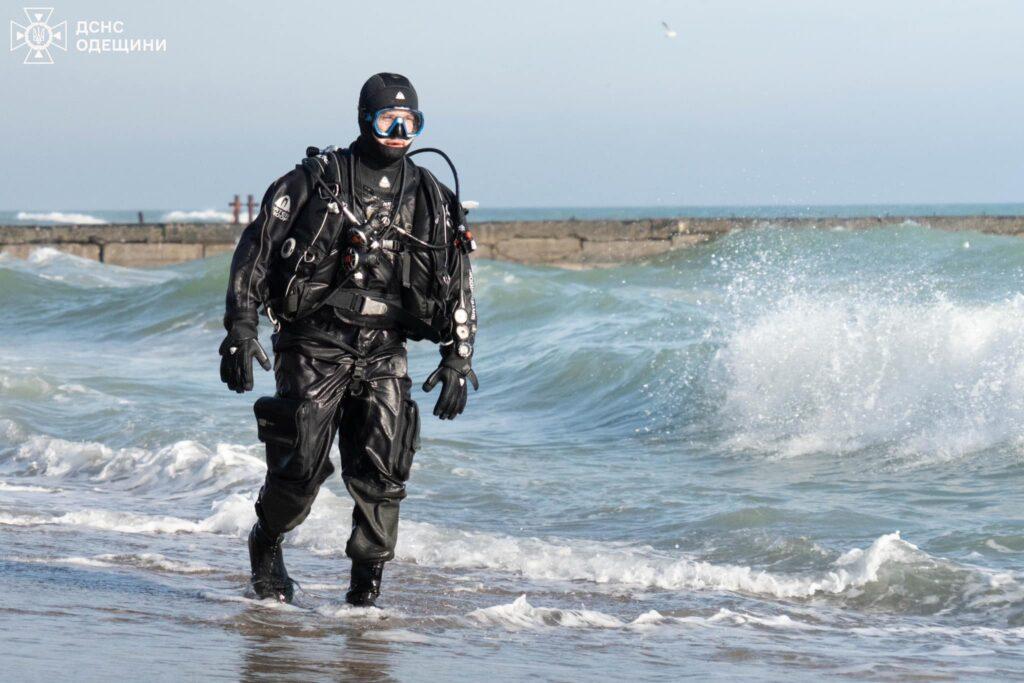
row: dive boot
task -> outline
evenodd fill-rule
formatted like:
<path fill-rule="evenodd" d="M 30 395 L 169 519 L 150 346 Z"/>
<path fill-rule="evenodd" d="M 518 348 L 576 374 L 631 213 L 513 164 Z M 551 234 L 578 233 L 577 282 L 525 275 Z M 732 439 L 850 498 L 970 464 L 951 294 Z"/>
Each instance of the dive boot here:
<path fill-rule="evenodd" d="M 350 586 L 346 596 L 346 602 L 356 607 L 374 607 L 376 600 L 379 596 L 384 562 L 367 562 L 353 561 Z"/>
<path fill-rule="evenodd" d="M 281 543 L 283 535 L 276 538 L 269 536 L 257 520 L 249 535 L 248 542 L 251 564 L 251 585 L 258 599 L 273 597 L 281 602 L 290 603 L 294 595 L 293 584 L 284 565 Z"/>

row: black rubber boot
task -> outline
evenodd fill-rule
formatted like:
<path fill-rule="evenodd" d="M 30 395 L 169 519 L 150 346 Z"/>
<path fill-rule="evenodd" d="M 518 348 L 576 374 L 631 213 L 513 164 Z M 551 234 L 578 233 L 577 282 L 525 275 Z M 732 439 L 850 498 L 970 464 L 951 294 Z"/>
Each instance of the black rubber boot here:
<path fill-rule="evenodd" d="M 379 596 L 384 562 L 365 562 L 353 561 L 350 586 L 346 596 L 346 602 L 354 606 L 363 607 L 374 607 L 376 600 Z"/>
<path fill-rule="evenodd" d="M 251 585 L 257 597 L 261 599 L 273 597 L 282 602 L 290 603 L 294 597 L 293 582 L 288 575 L 284 563 L 281 545 L 283 534 L 275 539 L 266 533 L 258 520 L 249 534 L 248 542 L 251 564 Z"/>

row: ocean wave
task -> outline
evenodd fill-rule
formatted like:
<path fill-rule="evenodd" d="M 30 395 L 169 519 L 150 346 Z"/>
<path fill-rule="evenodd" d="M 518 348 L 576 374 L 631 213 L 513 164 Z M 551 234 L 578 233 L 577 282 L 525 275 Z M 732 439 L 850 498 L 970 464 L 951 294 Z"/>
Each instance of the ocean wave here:
<path fill-rule="evenodd" d="M 450 529 L 423 522 L 403 520 L 396 555 L 399 559 L 437 567 L 509 571 L 534 580 L 555 581 L 583 581 L 635 590 L 721 590 L 785 598 L 804 598 L 823 593 L 836 594 L 877 581 L 882 567 L 890 563 L 901 563 L 928 556 L 900 538 L 898 532 L 881 536 L 867 549 L 853 549 L 839 558 L 831 571 L 809 576 L 779 575 L 743 566 L 713 564 L 688 558 L 678 559 L 654 553 L 651 549 L 577 540 L 541 540 Z M 234 494 L 215 503 L 213 514 L 201 520 L 109 510 L 87 509 L 56 515 L 0 514 L 0 523 L 17 526 L 40 525 L 70 525 L 127 533 L 215 533 L 245 536 L 255 521 L 252 495 Z M 322 554 L 343 554 L 349 530 L 337 522 L 351 512 L 351 503 L 325 489 L 320 492 L 309 519 L 288 537 L 291 542 Z"/>
<path fill-rule="evenodd" d="M 948 585 L 951 593 L 939 597 L 939 603 L 965 598 L 957 592 L 974 585 L 971 600 L 1005 603 L 1007 592 L 1019 590 L 1017 579 L 1009 574 L 986 574 L 929 556 L 895 532 L 878 537 L 867 548 L 855 548 L 836 557 L 827 569 L 797 573 L 776 573 L 742 565 L 720 564 L 653 550 L 649 547 L 569 539 L 527 538 L 456 529 L 403 519 L 397 552 L 400 559 L 430 566 L 511 572 L 532 580 L 562 582 L 583 581 L 621 591 L 676 590 L 720 590 L 786 599 L 804 599 L 819 595 L 846 595 L 876 604 L 895 599 L 883 578 L 913 581 L 915 574 L 929 574 Z M 193 441 L 181 441 L 160 449 L 112 448 L 97 443 L 68 441 L 36 434 L 8 453 L 0 464 L 4 472 L 62 482 L 80 481 L 149 496 L 159 493 L 168 500 L 187 495 L 192 501 L 212 500 L 212 514 L 200 520 L 113 510 L 82 509 L 55 515 L 4 513 L 0 522 L 11 525 L 74 525 L 128 533 L 212 533 L 245 536 L 254 521 L 253 494 L 266 470 L 257 446 L 218 445 L 212 449 Z M 350 515 L 352 502 L 324 487 L 320 493 L 306 522 L 290 535 L 290 542 L 320 554 L 343 555 L 349 530 L 337 521 Z M 875 592 L 867 587 L 876 583 L 884 587 Z"/>
<path fill-rule="evenodd" d="M 71 213 L 55 211 L 51 212 L 27 212 L 21 211 L 16 214 L 16 219 L 20 221 L 32 221 L 44 223 L 67 224 L 96 225 L 107 224 L 108 221 L 83 213 Z"/>
<path fill-rule="evenodd" d="M 383 629 L 379 630 L 372 630 L 362 633 L 361 637 L 365 639 L 387 642 L 421 644 L 431 644 L 435 642 L 434 639 L 424 634 L 405 629 Z"/>
<path fill-rule="evenodd" d="M 621 628 L 626 625 L 623 621 L 613 616 L 598 611 L 583 609 L 567 609 L 536 607 L 529 604 L 526 595 L 522 595 L 511 603 L 492 606 L 475 610 L 466 615 L 467 620 L 481 626 L 500 626 L 512 629 L 534 628 L 544 626 L 554 626 L 572 628 Z"/>
<path fill-rule="evenodd" d="M 0 396 L 33 400 L 47 399 L 60 403 L 69 403 L 74 401 L 87 400 L 93 404 L 102 403 L 118 406 L 130 405 L 131 401 L 105 393 L 78 383 L 66 383 L 54 385 L 57 380 L 42 375 L 34 368 L 24 368 L 17 371 L 0 371 Z M 5 360 L 4 355 L 0 353 L 0 360 Z"/>
<path fill-rule="evenodd" d="M 252 488 L 258 485 L 265 472 L 265 465 L 258 446 L 218 444 L 212 449 L 195 441 L 183 440 L 159 449 L 128 448 L 114 449 L 100 443 L 72 441 L 34 434 L 0 460 L 0 470 L 26 476 L 43 477 L 60 481 L 86 481 L 124 490 L 140 491 L 150 494 L 163 492 L 173 495 L 188 495 L 195 498 L 210 497 L 240 487 Z"/>
<path fill-rule="evenodd" d="M 943 610 L 976 611 L 990 618 L 1013 619 L 1024 592 L 1018 576 L 959 565 L 928 554 L 902 539 L 898 531 L 878 537 L 867 548 L 854 548 L 838 556 L 827 569 L 780 573 L 740 565 L 718 564 L 684 556 L 673 556 L 648 547 L 570 539 L 525 538 L 448 528 L 424 522 L 402 520 L 396 559 L 434 567 L 469 570 L 487 570 L 515 574 L 534 581 L 571 584 L 577 591 L 582 581 L 616 594 L 657 591 L 721 591 L 786 600 L 828 599 L 850 607 L 909 613 L 932 614 Z M 58 514 L 20 514 L 8 511 L 0 512 L 0 524 L 11 526 L 69 526 L 132 534 L 215 534 L 245 537 L 255 520 L 254 495 L 237 493 L 212 503 L 212 515 L 199 519 L 99 509 L 84 509 Z M 328 556 L 343 556 L 349 529 L 338 521 L 351 513 L 351 502 L 323 488 L 307 521 L 288 536 L 288 543 Z M 589 620 L 588 615 L 566 614 L 563 619 Z M 541 612 L 524 618 L 556 618 Z"/>
<path fill-rule="evenodd" d="M 216 568 L 207 565 L 185 561 L 172 560 L 159 553 L 136 553 L 134 554 L 103 554 L 92 557 L 71 556 L 67 557 L 48 557 L 16 558 L 22 561 L 44 564 L 64 564 L 76 566 L 103 568 L 125 567 L 177 574 L 207 574 L 217 572 Z"/>
<path fill-rule="evenodd" d="M 125 288 L 167 283 L 180 277 L 174 272 L 162 269 L 136 269 L 108 264 L 66 253 L 52 247 L 41 246 L 32 250 L 26 259 L 3 259 L 0 263 L 0 269 L 16 272 L 24 276 L 34 277 L 52 283 L 58 283 L 81 289 Z M 67 291 L 54 290 L 50 288 L 36 288 L 26 292 L 33 297 L 25 302 L 16 302 L 35 307 L 56 302 L 67 304 Z"/>
<path fill-rule="evenodd" d="M 655 553 L 650 549 L 571 540 L 547 540 L 490 535 L 477 532 L 453 531 L 426 524 L 410 522 L 399 552 L 402 557 L 429 565 L 463 568 L 482 568 L 514 572 L 534 580 L 553 581 L 585 581 L 636 590 L 720 590 L 784 598 L 805 598 L 820 594 L 837 594 L 878 580 L 880 570 L 885 564 L 910 561 L 918 550 L 895 533 L 880 537 L 856 559 L 837 563 L 829 571 L 807 575 L 777 574 L 744 566 L 712 563 L 689 558 L 675 558 Z"/>
<path fill-rule="evenodd" d="M 82 527 L 105 531 L 134 534 L 146 534 L 161 533 L 172 534 L 182 532 L 198 533 L 206 530 L 201 522 L 172 516 L 140 514 L 122 511 L 95 509 L 84 509 L 55 515 L 31 514 L 21 514 L 0 512 L 0 525 L 23 527 L 30 526 L 63 526 Z"/>
<path fill-rule="evenodd" d="M 162 215 L 161 221 L 169 223 L 186 222 L 203 222 L 230 223 L 234 222 L 234 217 L 233 213 L 214 209 L 206 209 L 204 210 L 176 210 L 167 212 Z M 245 222 L 244 216 L 242 219 Z"/>
<path fill-rule="evenodd" d="M 496 605 L 475 610 L 466 615 L 465 620 L 476 626 L 497 626 L 512 630 L 550 628 L 591 629 L 624 629 L 644 631 L 657 627 L 676 625 L 711 627 L 716 625 L 749 626 L 774 630 L 807 631 L 830 630 L 826 627 L 794 619 L 789 614 L 762 615 L 722 608 L 716 613 L 709 616 L 698 615 L 680 616 L 666 615 L 654 610 L 647 611 L 630 620 L 594 610 L 542 607 L 531 605 L 525 593 L 511 603 Z"/>
<path fill-rule="evenodd" d="M 12 484 L 4 481 L 0 481 L 0 491 L 4 491 L 14 493 L 59 493 L 63 491 L 59 488 L 38 486 L 34 485 Z"/>
<path fill-rule="evenodd" d="M 952 606 L 982 609 L 1008 609 L 1024 594 L 1018 577 L 964 566 L 932 556 L 902 539 L 898 532 L 882 535 L 865 548 L 854 548 L 838 556 L 827 569 L 795 573 L 775 573 L 746 566 L 715 563 L 658 552 L 648 547 L 569 539 L 526 538 L 455 529 L 409 520 L 401 521 L 396 558 L 433 567 L 513 573 L 535 581 L 558 582 L 587 582 L 616 592 L 710 590 L 797 600 L 831 595 L 858 606 L 929 612 Z M 343 555 L 349 530 L 337 522 L 350 514 L 352 503 L 323 488 L 308 519 L 289 536 L 289 542 L 324 555 Z M 204 531 L 244 536 L 255 520 L 252 495 L 236 494 L 215 503 L 214 514 L 200 522 Z"/>
<path fill-rule="evenodd" d="M 914 456 L 918 462 L 932 462 L 1020 440 L 1019 426 L 1024 418 L 1024 295 L 986 304 L 959 303 L 940 299 L 929 302 L 906 302 L 855 297 L 795 295 L 784 299 L 763 314 L 741 322 L 726 337 L 716 357 L 711 376 L 724 388 L 721 415 L 733 429 L 729 444 L 732 448 L 792 456 L 815 452 L 850 452 L 881 445 L 893 453 Z"/>

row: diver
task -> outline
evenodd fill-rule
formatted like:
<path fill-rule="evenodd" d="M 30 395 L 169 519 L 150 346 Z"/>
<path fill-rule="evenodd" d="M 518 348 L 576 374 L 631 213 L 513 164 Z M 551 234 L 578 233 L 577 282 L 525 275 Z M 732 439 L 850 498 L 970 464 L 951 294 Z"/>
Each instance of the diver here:
<path fill-rule="evenodd" d="M 442 385 L 433 413 L 440 419 L 453 419 L 465 410 L 469 385 L 479 388 L 472 366 L 477 317 L 469 255 L 476 247 L 459 198 L 459 178 L 449 158 L 437 149 L 408 151 L 425 126 L 416 91 L 405 76 L 382 72 L 365 81 L 358 98 L 359 137 L 346 149 L 308 147 L 305 159 L 267 189 L 257 218 L 242 233 L 231 263 L 224 324 L 228 334 L 221 345 L 221 380 L 239 394 L 253 388 L 253 358 L 269 371 L 271 364 L 256 335 L 260 310 L 276 328 L 272 338 L 276 394 L 255 402 L 258 437 L 266 447 L 267 473 L 256 502 L 257 521 L 248 536 L 252 591 L 259 597 L 291 602 L 294 589 L 282 556 L 282 537 L 305 520 L 321 485 L 334 471 L 329 452 L 338 436 L 342 479 L 354 502 L 351 532 L 345 550 L 352 563 L 347 603 L 372 607 L 379 595 L 384 563 L 394 557 L 400 507 L 419 440 L 420 419 L 408 373 L 406 341 L 426 339 L 439 344 L 441 361 L 422 386 L 425 392 Z M 437 152 L 449 163 L 455 179 L 454 193 L 409 157 L 427 151 Z"/>

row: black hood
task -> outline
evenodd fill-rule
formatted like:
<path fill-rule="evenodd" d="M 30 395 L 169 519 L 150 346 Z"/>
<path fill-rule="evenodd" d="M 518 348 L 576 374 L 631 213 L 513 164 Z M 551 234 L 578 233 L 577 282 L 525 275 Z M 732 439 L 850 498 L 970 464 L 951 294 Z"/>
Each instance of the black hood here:
<path fill-rule="evenodd" d="M 358 112 L 360 150 L 363 157 L 372 164 L 388 165 L 403 158 L 411 145 L 404 148 L 392 148 L 382 145 L 373 131 L 370 117 L 379 110 L 391 107 L 407 107 L 413 109 L 419 109 L 417 94 L 409 79 L 401 75 L 392 73 L 378 73 L 367 80 L 362 87 L 359 95 Z"/>

